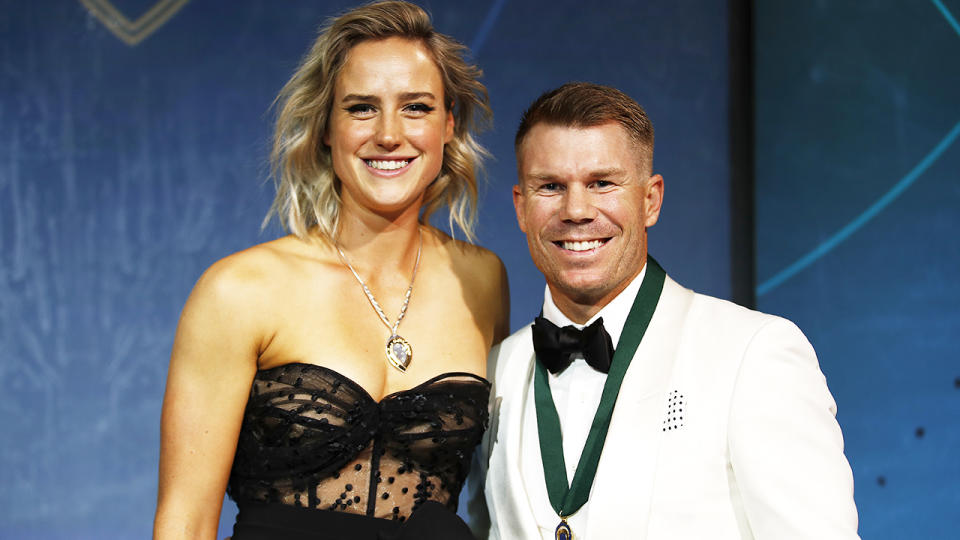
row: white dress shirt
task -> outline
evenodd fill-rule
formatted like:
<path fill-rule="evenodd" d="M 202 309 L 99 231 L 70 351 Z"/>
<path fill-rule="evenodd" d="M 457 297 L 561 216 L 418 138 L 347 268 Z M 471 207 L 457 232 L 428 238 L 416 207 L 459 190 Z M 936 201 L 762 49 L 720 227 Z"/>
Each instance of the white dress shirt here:
<path fill-rule="evenodd" d="M 568 483 L 572 480 L 597 409 L 607 375 L 596 370 L 583 361 L 578 359 L 558 374 L 548 374 L 549 384 L 560 421 L 564 459 Z M 560 520 L 550 503 L 545 483 L 539 443 L 533 386 L 531 379 L 525 404 L 521 445 L 521 473 L 524 484 L 531 497 L 531 503 L 541 535 L 545 540 L 554 538 L 554 531 Z M 625 321 L 632 307 L 646 271 L 646 265 L 622 292 L 584 324 L 576 324 L 563 314 L 553 301 L 549 287 L 545 287 L 543 317 L 558 327 L 574 326 L 580 330 L 602 317 L 604 326 L 615 347 L 618 343 Z M 567 519 L 575 538 L 582 539 L 588 521 L 590 503 L 589 499 L 578 511 Z"/>

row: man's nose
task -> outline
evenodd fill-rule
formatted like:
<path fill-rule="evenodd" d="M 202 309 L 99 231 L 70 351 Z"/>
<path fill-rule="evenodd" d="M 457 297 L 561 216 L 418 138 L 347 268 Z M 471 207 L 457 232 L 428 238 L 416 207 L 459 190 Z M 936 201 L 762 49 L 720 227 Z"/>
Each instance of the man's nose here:
<path fill-rule="evenodd" d="M 569 186 L 564 196 L 561 218 L 565 221 L 577 223 L 588 222 L 595 218 L 597 210 L 593 203 L 593 198 L 587 189 L 577 186 Z"/>
<path fill-rule="evenodd" d="M 391 151 L 397 148 L 401 143 L 402 138 L 400 121 L 389 114 L 384 114 L 379 117 L 375 139 L 376 144 L 387 151 Z"/>

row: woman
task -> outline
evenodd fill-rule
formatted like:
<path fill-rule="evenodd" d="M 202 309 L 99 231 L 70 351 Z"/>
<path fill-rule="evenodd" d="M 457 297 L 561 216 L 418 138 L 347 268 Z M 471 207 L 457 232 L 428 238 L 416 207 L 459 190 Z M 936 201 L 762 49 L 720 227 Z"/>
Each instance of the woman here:
<path fill-rule="evenodd" d="M 470 238 L 476 195 L 475 167 L 482 151 L 470 134 L 474 112 L 489 115 L 485 89 L 477 80 L 479 70 L 463 62 L 464 47 L 432 29 L 428 15 L 406 2 L 384 2 L 360 7 L 331 21 L 282 92 L 273 156 L 278 192 L 272 209 L 294 234 L 236 253 L 214 264 L 198 281 L 185 306 L 174 342 L 163 409 L 159 494 L 155 538 L 214 538 L 225 489 L 241 508 L 233 538 L 415 538 L 426 524 L 429 537 L 452 537 L 465 529 L 453 513 L 472 452 L 483 431 L 489 383 L 483 378 L 488 349 L 508 333 L 507 283 L 501 261 L 488 251 L 451 238 L 426 224 L 431 211 L 448 205 L 451 219 Z"/>

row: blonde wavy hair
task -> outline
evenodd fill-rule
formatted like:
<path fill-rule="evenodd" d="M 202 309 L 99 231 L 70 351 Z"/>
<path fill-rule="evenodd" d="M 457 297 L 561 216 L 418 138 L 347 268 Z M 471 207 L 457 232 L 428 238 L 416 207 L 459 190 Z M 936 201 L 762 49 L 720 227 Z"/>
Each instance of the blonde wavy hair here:
<path fill-rule="evenodd" d="M 491 116 L 486 87 L 478 80 L 483 72 L 463 59 L 467 48 L 450 37 L 435 31 L 428 14 L 416 5 L 401 1 L 386 1 L 363 5 L 327 21 L 318 38 L 293 75 L 280 92 L 275 103 L 280 104 L 271 154 L 272 176 L 276 186 L 276 196 L 264 222 L 265 226 L 274 215 L 285 228 L 304 239 L 315 226 L 323 239 L 333 242 L 337 232 L 341 205 L 340 182 L 333 169 L 330 149 L 323 142 L 331 110 L 336 79 L 351 48 L 362 41 L 401 37 L 421 42 L 431 54 L 442 75 L 446 111 L 453 111 L 455 123 L 453 139 L 444 146 L 443 162 L 439 175 L 426 189 L 420 221 L 426 223 L 432 213 L 445 206 L 449 208 L 449 224 L 452 232 L 457 225 L 469 241 L 474 241 L 477 197 L 477 173 L 487 152 L 474 138 L 473 131 L 479 122 L 484 128 Z"/>

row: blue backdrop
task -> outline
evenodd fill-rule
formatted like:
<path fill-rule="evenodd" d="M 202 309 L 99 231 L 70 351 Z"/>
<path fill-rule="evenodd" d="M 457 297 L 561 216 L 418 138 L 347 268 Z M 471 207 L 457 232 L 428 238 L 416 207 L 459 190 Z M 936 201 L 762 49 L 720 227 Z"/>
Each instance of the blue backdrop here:
<path fill-rule="evenodd" d="M 197 276 L 215 259 L 281 233 L 258 227 L 272 197 L 265 165 L 271 127 L 270 103 L 327 16 L 354 3 L 342 1 L 99 0 L 30 2 L 0 1 L 0 287 L 0 538 L 141 538 L 148 537 L 155 503 L 160 408 L 170 346 L 179 311 Z M 756 2 L 756 292 L 760 308 L 794 319 L 814 342 L 837 402 L 854 473 L 864 539 L 952 538 L 960 528 L 960 370 L 956 357 L 960 332 L 960 245 L 953 236 L 960 225 L 960 98 L 960 0 L 883 1 L 873 2 Z M 588 5 L 570 0 L 492 0 L 473 3 L 426 1 L 438 27 L 472 47 L 492 96 L 497 123 L 482 139 L 495 155 L 481 199 L 480 242 L 501 255 L 511 276 L 514 329 L 537 312 L 543 284 L 514 220 L 509 191 L 515 177 L 511 141 L 519 113 L 538 94 L 571 78 L 618 85 L 646 106 L 657 128 L 656 170 L 666 176 L 666 205 L 651 238 L 652 251 L 679 282 L 722 298 L 730 295 L 726 1 L 636 2 L 602 0 Z"/>
<path fill-rule="evenodd" d="M 757 292 L 759 308 L 795 319 L 814 344 L 836 400 L 854 474 L 862 535 L 865 539 L 957 539 L 960 528 L 960 369 L 957 358 L 960 342 L 960 242 L 960 183 L 960 33 L 958 0 L 884 1 L 863 2 L 756 2 L 756 157 Z"/>
<path fill-rule="evenodd" d="M 179 311 L 198 275 L 217 258 L 280 234 L 274 226 L 261 233 L 259 224 L 273 197 L 265 166 L 272 121 L 270 103 L 311 42 L 322 19 L 356 2 L 332 1 L 99 0 L 30 2 L 0 0 L 0 271 L 0 538 L 143 538 L 149 536 L 155 503 L 161 403 L 170 348 Z M 656 169 L 666 177 L 666 206 L 651 240 L 652 250 L 676 279 L 703 292 L 730 295 L 728 194 L 726 4 L 718 0 L 636 3 L 612 0 L 584 4 L 573 0 L 495 0 L 475 2 L 425 2 L 438 28 L 471 46 L 492 96 L 497 123 L 481 139 L 495 155 L 481 199 L 480 243 L 498 252 L 508 267 L 512 291 L 514 329 L 532 318 L 542 299 L 543 280 L 530 261 L 513 213 L 509 190 L 515 179 L 512 138 L 520 113 L 538 94 L 569 80 L 587 80 L 619 86 L 645 106 L 657 128 Z M 234 518 L 229 504 L 223 522 Z"/>

